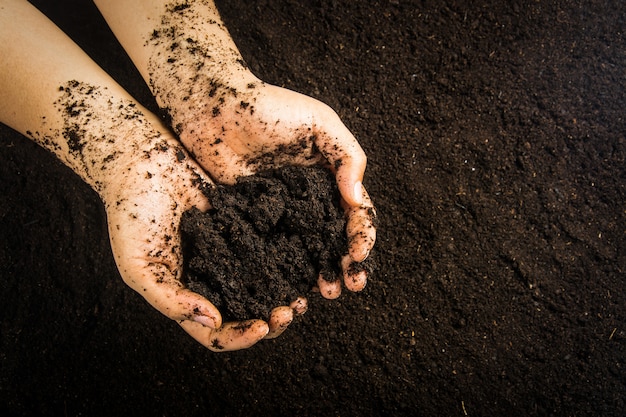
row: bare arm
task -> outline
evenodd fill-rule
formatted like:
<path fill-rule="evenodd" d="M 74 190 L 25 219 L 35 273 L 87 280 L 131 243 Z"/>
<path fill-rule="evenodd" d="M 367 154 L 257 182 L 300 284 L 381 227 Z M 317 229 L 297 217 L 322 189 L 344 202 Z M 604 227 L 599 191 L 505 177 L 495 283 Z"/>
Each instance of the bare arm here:
<path fill-rule="evenodd" d="M 250 86 L 258 86 L 262 83 L 247 68 L 236 46 L 221 19 L 213 1 L 207 0 L 184 2 L 161 0 L 95 0 L 96 4 L 152 91 L 161 109 L 166 112 L 172 126 L 189 145 L 193 145 L 194 137 L 189 131 L 200 114 L 211 113 L 229 96 L 240 95 L 241 99 Z M 206 161 L 210 172 L 212 167 L 208 157 L 201 152 L 195 155 L 201 161 Z M 217 172 L 212 173 L 218 177 Z"/>

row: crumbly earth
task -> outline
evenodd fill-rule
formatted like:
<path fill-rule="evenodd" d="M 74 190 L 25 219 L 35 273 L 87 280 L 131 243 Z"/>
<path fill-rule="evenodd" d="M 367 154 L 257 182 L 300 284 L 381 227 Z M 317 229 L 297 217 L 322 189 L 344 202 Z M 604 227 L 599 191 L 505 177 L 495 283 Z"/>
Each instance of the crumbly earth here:
<path fill-rule="evenodd" d="M 360 294 L 345 292 L 335 301 L 309 292 L 310 309 L 275 340 L 266 340 L 245 351 L 217 355 L 206 350 L 129 289 L 120 279 L 110 250 L 104 213 L 96 194 L 50 155 L 29 140 L 0 125 L 0 403 L 6 415 L 277 416 L 586 416 L 622 417 L 626 408 L 626 122 L 626 52 L 624 0 L 500 1 L 335 0 L 331 1 L 219 0 L 218 5 L 250 68 L 262 79 L 320 98 L 337 110 L 369 155 L 365 184 L 376 203 L 379 221 L 375 277 Z M 149 91 L 91 2 L 72 0 L 33 0 L 141 102 L 158 112 Z"/>
<path fill-rule="evenodd" d="M 221 310 L 224 320 L 242 320 L 252 318 L 268 318 L 272 308 L 289 304 L 299 296 L 306 296 L 316 284 L 319 274 L 329 281 L 337 280 L 341 274 L 340 259 L 348 251 L 344 215 L 339 203 L 339 194 L 331 173 L 324 168 L 286 167 L 281 169 L 241 178 L 234 186 L 220 185 L 206 191 L 214 209 L 204 213 L 194 208 L 184 214 L 181 222 L 185 260 L 185 284 L 211 301 Z"/>

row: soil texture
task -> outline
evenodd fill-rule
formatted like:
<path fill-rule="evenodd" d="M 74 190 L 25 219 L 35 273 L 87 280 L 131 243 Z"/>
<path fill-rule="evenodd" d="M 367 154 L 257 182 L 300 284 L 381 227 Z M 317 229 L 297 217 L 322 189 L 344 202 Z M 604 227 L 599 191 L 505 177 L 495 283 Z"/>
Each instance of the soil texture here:
<path fill-rule="evenodd" d="M 111 253 L 104 210 L 96 194 L 42 147 L 0 125 L 0 403 L 5 415 L 282 416 L 624 416 L 626 411 L 626 81 L 626 2 L 619 0 L 481 0 L 404 0 L 219 1 L 219 8 L 249 67 L 262 79 L 316 97 L 334 108 L 361 143 L 369 159 L 364 183 L 378 211 L 377 271 L 362 293 L 343 292 L 337 300 L 324 300 L 319 293 L 307 292 L 310 310 L 293 322 L 282 336 L 239 352 L 213 354 L 186 335 L 178 325 L 165 318 L 122 282 Z M 73 0 L 33 1 L 136 98 L 154 112 L 159 111 L 147 87 L 91 2 Z"/>
<path fill-rule="evenodd" d="M 339 199 L 339 192 L 329 171 L 323 168 L 286 167 L 281 169 L 239 179 L 234 186 L 219 185 L 206 191 L 213 208 L 204 213 L 195 208 L 184 213 L 181 225 L 185 252 L 185 282 L 189 288 L 203 295 L 219 308 L 225 321 L 255 318 L 269 319 L 271 309 L 283 305 L 288 305 L 298 297 L 307 295 L 316 285 L 319 274 L 329 281 L 339 280 L 341 258 L 348 250 L 345 228 L 346 223 Z"/>

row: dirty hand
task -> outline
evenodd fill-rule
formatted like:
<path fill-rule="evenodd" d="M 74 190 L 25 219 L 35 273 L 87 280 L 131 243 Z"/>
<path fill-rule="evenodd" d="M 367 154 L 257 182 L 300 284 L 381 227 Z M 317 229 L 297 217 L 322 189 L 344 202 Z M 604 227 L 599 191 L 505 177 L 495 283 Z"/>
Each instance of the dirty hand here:
<path fill-rule="evenodd" d="M 259 320 L 222 324 L 220 314 L 214 305 L 201 296 L 189 290 L 181 283 L 182 259 L 179 225 L 182 212 L 194 206 L 204 210 L 209 209 L 209 203 L 200 188 L 204 186 L 210 186 L 210 181 L 193 160 L 189 158 L 178 141 L 162 139 L 130 161 L 124 169 L 119 171 L 116 180 L 102 190 L 101 194 L 105 203 L 113 253 L 124 281 L 139 293 L 153 306 L 168 317 L 176 321 L 194 338 L 209 349 L 216 351 L 236 350 L 249 347 L 264 337 L 277 337 L 293 319 L 293 309 L 285 306 L 273 309 L 269 323 Z"/>
<path fill-rule="evenodd" d="M 198 106 L 207 110 L 210 114 L 198 114 L 180 126 L 179 134 L 182 142 L 215 180 L 226 183 L 234 183 L 237 177 L 286 165 L 310 165 L 319 164 L 328 168 L 335 174 L 346 212 L 349 253 L 343 259 L 344 283 L 349 290 L 360 291 L 365 287 L 367 278 L 365 271 L 350 273 L 349 265 L 366 259 L 375 242 L 376 231 L 374 226 L 375 210 L 369 197 L 362 184 L 366 161 L 366 156 L 354 137 L 331 108 L 313 98 L 256 80 L 238 88 L 225 88 L 215 92 L 215 106 Z M 328 298 L 336 298 L 341 293 L 340 281 L 328 282 L 320 278 L 319 282 L 321 293 Z"/>

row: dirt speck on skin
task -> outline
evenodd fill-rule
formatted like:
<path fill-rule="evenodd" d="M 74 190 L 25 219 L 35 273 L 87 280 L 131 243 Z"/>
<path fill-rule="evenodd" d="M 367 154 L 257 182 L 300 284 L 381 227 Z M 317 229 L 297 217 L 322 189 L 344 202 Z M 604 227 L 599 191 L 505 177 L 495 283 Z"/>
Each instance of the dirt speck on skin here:
<path fill-rule="evenodd" d="M 329 282 L 338 279 L 341 274 L 340 259 L 347 251 L 344 214 L 339 204 L 339 195 L 334 179 L 328 170 L 317 167 L 286 167 L 256 175 L 240 178 L 234 186 L 218 185 L 207 192 L 214 209 L 204 213 L 194 209 L 187 211 L 182 218 L 181 225 L 185 250 L 185 281 L 189 288 L 205 296 L 218 307 L 226 320 L 241 320 L 251 318 L 268 318 L 272 308 L 288 304 L 299 296 L 306 295 L 316 283 L 320 272 Z M 373 262 L 370 258 L 354 269 L 371 271 Z"/>

